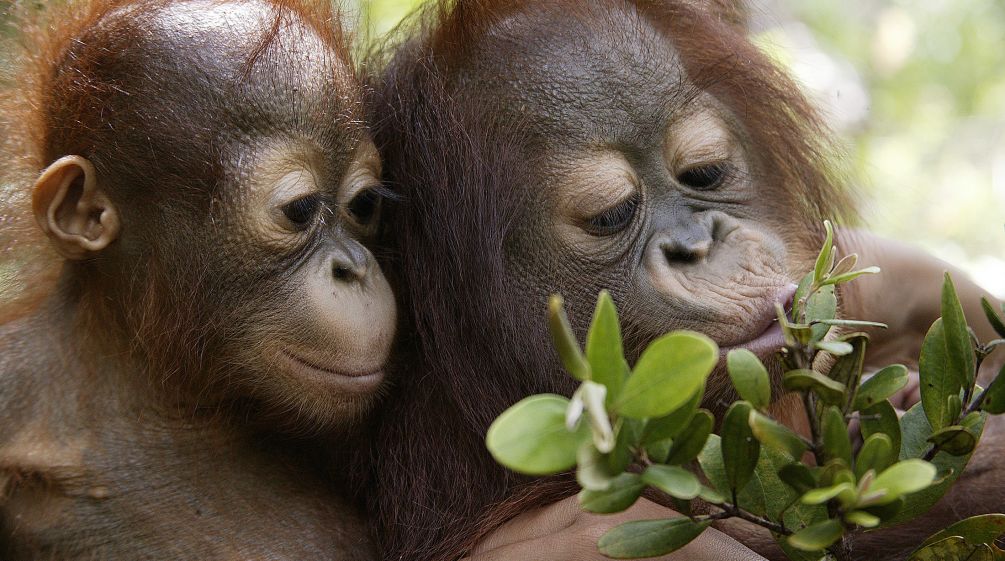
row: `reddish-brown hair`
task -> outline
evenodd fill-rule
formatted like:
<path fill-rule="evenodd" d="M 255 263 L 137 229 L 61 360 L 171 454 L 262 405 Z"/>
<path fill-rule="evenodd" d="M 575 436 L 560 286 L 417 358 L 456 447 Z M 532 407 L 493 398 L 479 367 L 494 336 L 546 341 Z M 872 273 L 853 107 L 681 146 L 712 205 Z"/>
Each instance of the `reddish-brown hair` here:
<path fill-rule="evenodd" d="M 407 39 L 398 47 L 384 47 L 378 56 L 387 59 L 374 101 L 376 134 L 389 183 L 401 194 L 401 201 L 387 210 L 384 240 L 391 257 L 384 267 L 398 289 L 405 334 L 399 356 L 397 387 L 376 427 L 373 472 L 360 475 L 358 487 L 366 492 L 387 560 L 454 560 L 464 555 L 479 538 L 516 514 L 575 493 L 576 485 L 568 476 L 531 481 L 497 466 L 484 447 L 484 434 L 491 421 L 506 408 L 530 393 L 571 393 L 575 381 L 561 372 L 543 326 L 543 301 L 539 317 L 527 317 L 524 296 L 506 284 L 506 244 L 515 216 L 525 207 L 524 185 L 533 185 L 523 141 L 525 123 L 496 116 L 479 96 L 464 95 L 456 86 L 479 55 L 479 39 L 508 17 L 548 10 L 589 18 L 597 6 L 573 1 L 540 3 L 527 0 L 459 0 L 431 4 L 400 31 Z M 602 5 L 632 13 L 664 34 L 678 50 L 690 80 L 711 93 L 739 119 L 771 180 L 776 215 L 793 217 L 781 234 L 796 245 L 792 251 L 809 256 L 817 245 L 821 219 L 851 215 L 850 198 L 833 170 L 834 159 L 827 131 L 793 82 L 746 38 L 738 3 L 723 0 L 707 3 L 684 1 L 608 0 Z"/>
<path fill-rule="evenodd" d="M 0 263 L 3 273 L 0 277 L 0 322 L 8 321 L 31 311 L 39 301 L 52 292 L 61 261 L 49 247 L 35 223 L 30 207 L 31 187 L 42 170 L 58 158 L 70 154 L 90 157 L 95 149 L 117 133 L 103 124 L 102 117 L 107 97 L 116 93 L 115 81 L 101 79 L 87 71 L 96 63 L 81 57 L 81 39 L 92 33 L 111 15 L 130 10 L 147 11 L 176 4 L 179 0 L 69 0 L 41 8 L 33 2 L 15 2 L 6 15 L 14 35 L 3 42 L 6 58 L 0 89 L 0 155 L 5 163 L 0 168 Z M 275 40 L 285 19 L 294 16 L 304 23 L 343 60 L 350 61 L 349 42 L 340 23 L 341 15 L 331 2 L 304 0 L 262 0 L 276 7 L 274 23 L 248 55 L 247 65 L 249 69 Z M 117 41 L 128 43 L 130 37 L 119 37 Z M 94 53 L 95 49 L 84 49 L 83 53 Z"/>

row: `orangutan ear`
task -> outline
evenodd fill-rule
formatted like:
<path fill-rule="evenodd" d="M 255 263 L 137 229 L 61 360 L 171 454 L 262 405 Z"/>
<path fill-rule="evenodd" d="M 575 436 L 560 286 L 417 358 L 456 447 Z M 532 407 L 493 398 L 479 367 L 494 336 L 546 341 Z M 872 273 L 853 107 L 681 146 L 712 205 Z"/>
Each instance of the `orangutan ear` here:
<path fill-rule="evenodd" d="M 80 156 L 64 156 L 45 169 L 34 185 L 32 195 L 33 212 L 39 225 L 62 255 L 69 259 L 84 259 L 105 248 L 119 236 L 120 220 L 118 212 L 105 192 L 98 185 L 96 172 L 92 163 Z"/>

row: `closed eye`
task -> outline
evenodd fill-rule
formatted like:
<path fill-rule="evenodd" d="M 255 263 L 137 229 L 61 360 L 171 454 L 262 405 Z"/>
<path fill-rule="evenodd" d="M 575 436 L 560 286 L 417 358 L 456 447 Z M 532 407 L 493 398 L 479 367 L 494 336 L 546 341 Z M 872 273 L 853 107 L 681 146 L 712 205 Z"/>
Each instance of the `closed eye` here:
<path fill-rule="evenodd" d="M 704 164 L 690 167 L 680 172 L 677 176 L 678 182 L 687 187 L 697 190 L 710 190 L 719 187 L 729 175 L 731 168 L 729 164 L 724 162 L 716 162 L 718 163 Z"/>
<path fill-rule="evenodd" d="M 629 198 L 591 218 L 587 222 L 584 229 L 589 233 L 596 236 L 605 236 L 617 233 L 625 229 L 631 222 L 635 215 L 641 198 L 637 194 Z"/>
<path fill-rule="evenodd" d="M 319 213 L 321 206 L 321 202 L 320 197 L 316 194 L 311 194 L 295 200 L 282 206 L 281 210 L 283 214 L 295 229 L 302 229 L 309 225 Z"/>

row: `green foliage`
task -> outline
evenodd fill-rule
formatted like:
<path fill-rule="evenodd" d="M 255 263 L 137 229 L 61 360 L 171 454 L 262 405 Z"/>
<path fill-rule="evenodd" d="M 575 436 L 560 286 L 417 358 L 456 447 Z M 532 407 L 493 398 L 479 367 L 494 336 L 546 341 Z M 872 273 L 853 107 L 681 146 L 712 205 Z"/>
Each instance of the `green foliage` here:
<path fill-rule="evenodd" d="M 900 364 L 886 367 L 876 373 L 861 385 L 858 389 L 852 409 L 857 410 L 866 409 L 894 395 L 908 383 L 908 369 Z"/>
<path fill-rule="evenodd" d="M 561 396 L 546 394 L 526 398 L 504 412 L 491 426 L 486 437 L 487 445 L 495 460 L 513 470 L 532 475 L 543 475 L 567 470 L 576 464 L 576 453 L 581 441 L 587 436 L 585 430 L 578 430 L 570 435 L 565 422 L 569 400 Z"/>
<path fill-rule="evenodd" d="M 733 404 L 726 413 L 723 421 L 721 453 L 728 487 L 718 490 L 734 494 L 737 490 L 742 489 L 753 474 L 759 454 L 760 446 L 759 440 L 755 439 L 749 420 L 752 410 L 751 405 L 746 402 L 740 401 Z"/>
<path fill-rule="evenodd" d="M 686 545 L 703 532 L 712 523 L 709 521 L 697 522 L 685 517 L 663 520 L 645 520 L 628 522 L 613 529 L 602 537 L 598 543 L 599 550 L 606 556 L 616 559 L 630 559 L 660 556 L 674 551 Z"/>
<path fill-rule="evenodd" d="M 612 299 L 608 291 L 602 291 L 599 297 L 591 326 L 588 334 L 586 348 L 586 357 L 591 369 L 593 380 L 607 387 L 606 399 L 608 407 L 619 397 L 626 373 L 621 334 L 616 310 Z"/>
<path fill-rule="evenodd" d="M 1005 514 L 988 514 L 970 517 L 954 524 L 928 538 L 911 557 L 924 560 L 925 556 L 917 556 L 929 546 L 951 537 L 956 536 L 972 548 L 982 545 L 994 545 L 995 540 L 1005 532 Z M 962 558 L 967 558 L 966 554 Z"/>
<path fill-rule="evenodd" d="M 855 256 L 836 258 L 831 225 L 825 222 L 826 240 L 813 269 L 799 282 L 791 312 L 777 310 L 785 341 L 777 356 L 782 369 L 781 388 L 800 397 L 810 424 L 809 434 L 799 434 L 769 414 L 772 392 L 768 368 L 749 350 L 731 350 L 724 363 L 740 399 L 726 409 L 716 436 L 713 413 L 700 408 L 706 380 L 720 358 L 716 343 L 697 333 L 673 332 L 650 343 L 632 369 L 627 366 L 615 306 L 609 294 L 601 293 L 582 353 L 557 296 L 549 309 L 549 325 L 563 364 L 583 383 L 570 400 L 552 395 L 528 397 L 502 414 L 490 428 L 486 444 L 498 462 L 525 474 L 564 472 L 576 465 L 582 508 L 602 514 L 628 509 L 647 486 L 669 495 L 687 516 L 625 523 L 609 531 L 598 543 L 601 553 L 614 558 L 651 557 L 675 551 L 697 537 L 714 520 L 741 516 L 770 530 L 791 559 L 847 559 L 856 533 L 912 520 L 936 503 L 962 473 L 979 439 L 988 413 L 1005 410 L 1005 383 L 996 379 L 985 392 L 975 385 L 976 371 L 996 342 L 983 345 L 973 340 L 950 278 L 946 277 L 941 303 L 943 315 L 926 335 L 920 359 L 922 400 L 900 418 L 889 400 L 909 381 L 905 366 L 889 365 L 861 383 L 868 336 L 860 332 L 836 333 L 834 328 L 853 329 L 874 323 L 838 318 L 834 286 L 875 270 L 855 270 Z M 965 520 L 928 539 L 914 554 L 914 559 L 941 559 L 964 552 L 973 558 L 1000 553 L 993 542 L 1005 525 L 1005 515 L 988 515 Z M 857 416 L 864 444 L 854 454 L 848 422 Z M 712 507 L 710 514 L 694 515 L 689 501 L 701 499 Z M 1003 322 L 989 304 L 984 311 L 997 330 Z M 820 370 L 820 353 L 833 356 L 830 370 Z"/>
<path fill-rule="evenodd" d="M 677 332 L 666 335 L 655 341 L 643 352 L 627 381 L 614 407 L 615 411 L 624 416 L 636 418 L 660 417 L 670 413 L 687 402 L 701 388 L 718 360 L 718 349 L 714 342 L 699 333 Z"/>
<path fill-rule="evenodd" d="M 771 402 L 771 392 L 770 381 L 767 370 L 752 352 L 746 349 L 737 349 L 729 352 L 727 356 L 727 366 L 728 372 L 734 386 L 742 399 L 748 401 L 754 407 L 758 409 L 765 409 Z"/>

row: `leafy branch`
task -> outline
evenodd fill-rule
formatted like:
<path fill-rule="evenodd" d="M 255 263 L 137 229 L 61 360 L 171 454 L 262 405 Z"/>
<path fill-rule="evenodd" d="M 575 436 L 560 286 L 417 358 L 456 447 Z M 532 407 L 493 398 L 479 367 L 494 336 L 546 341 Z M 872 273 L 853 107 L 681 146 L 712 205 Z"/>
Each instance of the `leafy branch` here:
<path fill-rule="evenodd" d="M 812 270 L 800 280 L 790 310 L 776 309 L 785 344 L 778 352 L 783 392 L 799 394 L 810 425 L 810 435 L 799 434 L 769 414 L 773 388 L 767 368 L 750 350 L 730 350 L 725 367 L 740 398 L 726 409 L 716 436 L 714 414 L 701 407 L 706 381 L 720 359 L 717 345 L 701 333 L 674 331 L 650 343 L 633 367 L 626 361 L 615 304 L 607 291 L 600 294 L 583 350 L 571 328 L 560 295 L 549 301 L 549 327 L 564 368 L 582 383 L 571 398 L 550 394 L 527 397 L 503 413 L 488 430 L 487 445 L 496 460 L 513 470 L 537 476 L 575 469 L 581 506 L 592 513 L 612 513 L 628 509 L 648 486 L 665 493 L 684 515 L 663 520 L 632 521 L 614 527 L 597 542 L 601 553 L 617 559 L 661 556 L 688 544 L 716 520 L 738 518 L 770 530 L 791 559 L 848 559 L 853 535 L 909 520 L 922 514 L 943 496 L 962 471 L 979 440 L 987 414 L 1005 412 L 1005 385 L 1000 374 L 985 391 L 976 386 L 976 374 L 984 357 L 1005 340 L 1005 324 L 986 300 L 983 310 L 1001 338 L 982 346 L 969 329 L 951 280 L 947 274 L 942 295 L 942 316 L 926 335 L 920 360 L 921 402 L 899 418 L 889 399 L 908 384 L 907 367 L 888 365 L 863 381 L 863 363 L 869 335 L 855 330 L 884 324 L 838 318 L 835 286 L 878 271 L 874 266 L 858 270 L 854 253 L 838 260 L 831 225 L 825 222 L 826 239 Z M 1004 555 L 993 543 L 1005 528 L 1005 515 L 991 514 L 963 520 L 921 544 L 912 559 L 986 551 Z M 855 452 L 848 422 L 858 418 L 863 444 Z M 713 512 L 694 516 L 698 501 Z"/>

